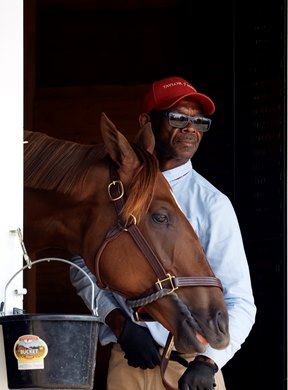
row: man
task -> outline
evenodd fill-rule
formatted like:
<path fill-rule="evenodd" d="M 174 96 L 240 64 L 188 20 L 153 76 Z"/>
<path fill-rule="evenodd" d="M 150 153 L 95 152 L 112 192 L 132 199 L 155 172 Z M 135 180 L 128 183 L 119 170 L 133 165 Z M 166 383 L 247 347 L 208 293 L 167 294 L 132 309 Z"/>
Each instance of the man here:
<path fill-rule="evenodd" d="M 205 132 L 209 130 L 212 121 L 208 118 L 215 110 L 214 102 L 207 96 L 197 92 L 190 83 L 179 77 L 169 77 L 152 83 L 144 98 L 142 112 L 138 119 L 141 127 L 150 121 L 157 145 L 155 149 L 161 171 L 169 183 L 181 208 L 196 232 L 214 273 L 222 282 L 224 289 L 224 296 L 229 316 L 230 345 L 225 350 L 215 350 L 208 345 L 204 353 L 183 357 L 190 362 L 188 368 L 182 367 L 179 363 L 171 362 L 166 370 L 169 377 L 180 390 L 211 390 L 215 385 L 217 390 L 226 389 L 220 369 L 230 360 L 249 334 L 255 320 L 256 310 L 253 297 L 248 266 L 238 223 L 234 210 L 229 199 L 193 169 L 191 160 L 197 150 Z M 100 317 L 104 323 L 100 330 L 100 340 L 103 345 L 114 342 L 110 360 L 107 384 L 107 390 L 145 390 L 164 389 L 159 371 L 160 354 L 167 338 L 167 331 L 158 322 L 135 323 L 123 299 L 112 292 L 97 291 L 97 299 Z M 71 279 L 79 294 L 89 306 L 89 285 L 74 267 L 71 271 Z M 75 258 L 76 264 L 84 266 L 82 258 Z"/>

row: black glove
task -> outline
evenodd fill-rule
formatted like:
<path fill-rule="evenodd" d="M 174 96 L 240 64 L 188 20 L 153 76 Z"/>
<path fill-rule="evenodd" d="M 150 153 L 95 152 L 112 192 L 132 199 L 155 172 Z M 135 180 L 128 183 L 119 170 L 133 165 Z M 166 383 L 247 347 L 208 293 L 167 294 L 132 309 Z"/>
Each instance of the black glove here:
<path fill-rule="evenodd" d="M 153 368 L 160 363 L 161 356 L 156 343 L 152 337 L 148 329 L 136 324 L 129 319 L 131 318 L 127 318 L 122 331 L 118 339 L 118 342 L 123 350 L 125 354 L 125 358 L 128 360 L 128 364 L 133 367 L 139 367 L 143 369 Z"/>
<path fill-rule="evenodd" d="M 214 375 L 218 371 L 217 366 L 204 361 L 196 360 L 190 362 L 188 367 L 184 373 L 180 378 L 178 382 L 179 390 L 212 390 L 216 385 Z"/>

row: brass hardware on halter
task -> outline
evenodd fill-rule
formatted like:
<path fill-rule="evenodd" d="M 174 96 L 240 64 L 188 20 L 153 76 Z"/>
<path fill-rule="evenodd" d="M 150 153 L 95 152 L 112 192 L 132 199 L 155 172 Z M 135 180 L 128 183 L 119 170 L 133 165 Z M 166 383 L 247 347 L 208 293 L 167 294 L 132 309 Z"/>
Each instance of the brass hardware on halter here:
<path fill-rule="evenodd" d="M 132 221 L 130 224 L 128 224 L 129 220 L 127 221 L 126 226 L 135 225 L 137 224 L 137 220 L 135 216 L 132 214 L 131 213 L 129 218 L 133 220 Z M 128 231 L 128 228 L 125 228 L 122 230 L 127 231 Z"/>
<path fill-rule="evenodd" d="M 130 217 L 132 218 L 132 222 L 135 226 L 137 224 L 137 220 L 135 216 L 132 214 L 130 214 Z"/>
<path fill-rule="evenodd" d="M 150 322 L 155 321 L 148 312 L 141 310 L 142 308 L 143 310 L 143 306 L 136 309 L 136 310 L 134 309 L 132 314 L 133 316 L 134 321 L 138 322 L 142 321 L 141 322 L 145 321 L 146 322 Z"/>
<path fill-rule="evenodd" d="M 139 315 L 138 311 L 134 311 L 133 313 L 133 317 L 136 322 L 140 322 L 141 320 L 139 316 Z"/>
<path fill-rule="evenodd" d="M 161 280 L 159 278 L 155 283 L 159 288 L 160 290 L 164 288 L 162 284 L 167 281 L 169 281 L 171 285 L 171 289 L 167 294 L 167 295 L 172 293 L 179 288 L 177 287 L 179 286 L 175 286 L 174 282 L 173 284 L 173 279 L 175 279 L 175 276 L 170 275 L 168 272 L 166 275 L 168 277 Z"/>
<path fill-rule="evenodd" d="M 174 336 L 172 336 L 168 347 L 166 352 L 165 357 L 168 360 L 170 357 L 171 353 L 174 346 Z"/>
<path fill-rule="evenodd" d="M 120 181 L 122 180 L 113 180 L 108 186 L 108 193 L 111 201 L 116 201 L 120 199 L 124 196 L 124 187 L 122 182 Z M 119 186 L 120 194 L 119 196 L 115 197 L 112 196 L 111 191 L 111 187 L 117 185 Z"/>

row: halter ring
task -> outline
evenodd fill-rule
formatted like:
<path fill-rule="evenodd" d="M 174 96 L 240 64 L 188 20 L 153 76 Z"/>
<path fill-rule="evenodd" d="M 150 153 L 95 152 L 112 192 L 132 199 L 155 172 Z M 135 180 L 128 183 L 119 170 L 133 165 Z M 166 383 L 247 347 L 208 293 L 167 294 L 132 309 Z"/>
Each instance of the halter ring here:
<path fill-rule="evenodd" d="M 132 214 L 131 213 L 129 218 L 133 219 L 132 220 L 131 224 L 128 225 L 128 221 L 129 222 L 128 220 L 125 226 L 128 226 L 123 229 L 123 230 L 127 232 L 128 231 L 128 227 L 132 225 L 137 225 L 137 221 L 136 217 Z"/>

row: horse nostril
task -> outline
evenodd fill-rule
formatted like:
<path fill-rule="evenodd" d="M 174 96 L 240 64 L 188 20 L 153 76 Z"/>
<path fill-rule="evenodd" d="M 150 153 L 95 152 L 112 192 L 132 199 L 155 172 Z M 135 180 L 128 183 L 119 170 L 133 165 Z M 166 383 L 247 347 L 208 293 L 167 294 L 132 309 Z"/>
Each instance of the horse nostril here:
<path fill-rule="evenodd" d="M 215 320 L 216 326 L 221 333 L 225 333 L 226 335 L 228 328 L 228 317 L 226 313 L 224 311 L 224 313 L 220 310 L 218 310 L 215 316 Z"/>

